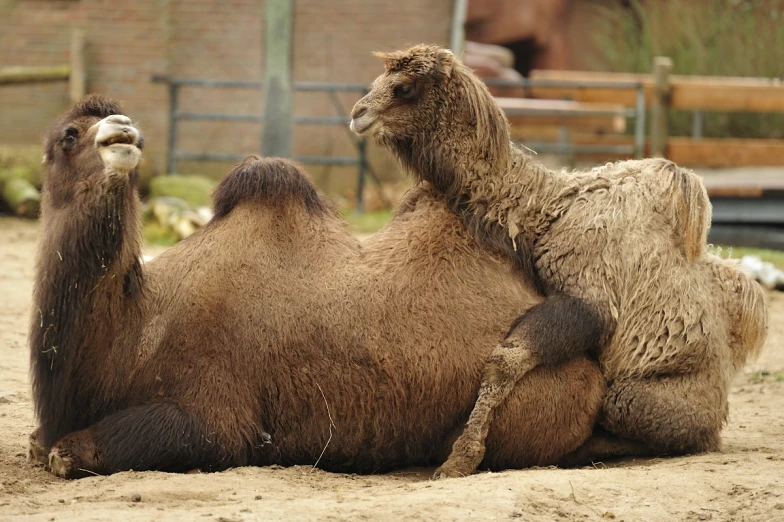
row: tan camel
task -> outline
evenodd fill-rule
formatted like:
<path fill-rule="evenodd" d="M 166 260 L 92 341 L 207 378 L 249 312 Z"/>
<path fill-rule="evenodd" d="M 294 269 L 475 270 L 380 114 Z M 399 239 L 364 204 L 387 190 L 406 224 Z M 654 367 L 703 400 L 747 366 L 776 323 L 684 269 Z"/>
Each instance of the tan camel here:
<path fill-rule="evenodd" d="M 549 296 L 573 296 L 589 304 L 601 321 L 599 361 L 609 385 L 601 417 L 602 426 L 619 437 L 639 442 L 641 446 L 601 434 L 582 448 L 581 459 L 645 452 L 679 454 L 717 450 L 727 410 L 728 383 L 739 368 L 761 348 L 768 328 L 763 290 L 732 262 L 704 252 L 711 207 L 699 177 L 663 159 L 625 161 L 578 173 L 552 171 L 536 163 L 525 151 L 511 144 L 505 115 L 480 80 L 446 49 L 423 45 L 381 56 L 387 71 L 375 80 L 372 91 L 354 105 L 352 127 L 357 133 L 373 135 L 379 143 L 393 152 L 416 179 L 431 183 L 477 238 L 530 270 L 529 277 L 537 280 Z M 458 476 L 473 472 L 483 457 L 483 444 L 495 409 L 527 370 L 552 361 L 552 355 L 541 351 L 536 338 L 514 326 L 506 341 L 493 350 L 472 416 L 439 476 Z M 560 328 L 571 329 L 567 321 Z"/>
<path fill-rule="evenodd" d="M 514 318 L 543 300 L 514 263 L 479 244 L 432 190 L 423 186 L 411 192 L 390 225 L 361 246 L 331 203 L 319 195 L 300 167 L 286 160 L 250 158 L 232 169 L 215 192 L 215 218 L 206 227 L 146 265 L 141 265 L 136 164 L 143 148 L 140 134 L 114 101 L 94 94 L 81 101 L 50 129 L 46 143 L 41 242 L 37 263 L 30 341 L 34 398 L 39 427 L 31 437 L 30 458 L 46 463 L 57 476 L 70 477 L 130 470 L 218 470 L 240 465 L 311 464 L 327 470 L 367 473 L 443 461 L 474 403 L 484 361 Z M 523 378 L 507 400 L 488 440 L 487 467 L 497 469 L 557 463 L 591 435 L 606 386 L 597 365 L 582 355 L 555 368 L 541 368 Z M 589 348 L 592 315 L 580 316 L 580 302 L 569 307 L 576 321 L 586 322 L 587 338 L 578 329 L 565 341 L 577 351 Z"/>

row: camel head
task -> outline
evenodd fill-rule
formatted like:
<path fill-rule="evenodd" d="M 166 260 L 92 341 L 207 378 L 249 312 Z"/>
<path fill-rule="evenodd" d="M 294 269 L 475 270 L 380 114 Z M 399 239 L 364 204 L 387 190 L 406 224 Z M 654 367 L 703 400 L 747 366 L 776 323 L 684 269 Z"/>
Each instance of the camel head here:
<path fill-rule="evenodd" d="M 351 129 L 358 134 L 398 139 L 412 137 L 422 132 L 425 124 L 445 101 L 443 84 L 449 81 L 455 62 L 454 56 L 451 51 L 434 46 L 419 45 L 408 50 L 389 53 L 375 53 L 384 63 L 386 71 L 374 81 L 371 91 L 356 103 L 352 111 Z"/>
<path fill-rule="evenodd" d="M 142 155 L 143 138 L 116 102 L 103 95 L 88 95 L 67 112 L 50 128 L 45 143 L 44 163 L 47 169 L 46 184 L 49 191 L 67 200 L 68 196 L 80 192 L 93 185 L 103 186 L 108 182 L 127 180 L 135 170 Z"/>
<path fill-rule="evenodd" d="M 467 180 L 465 158 L 475 156 L 484 158 L 484 165 L 478 165 L 476 170 L 486 172 L 493 163 L 507 161 L 509 146 L 508 124 L 503 113 L 482 81 L 449 50 L 437 46 L 420 44 L 407 50 L 376 54 L 384 62 L 385 72 L 374 81 L 370 92 L 356 103 L 352 111 L 350 127 L 357 134 L 371 136 L 382 146 L 390 150 L 416 178 L 432 182 L 440 190 L 448 192 Z"/>

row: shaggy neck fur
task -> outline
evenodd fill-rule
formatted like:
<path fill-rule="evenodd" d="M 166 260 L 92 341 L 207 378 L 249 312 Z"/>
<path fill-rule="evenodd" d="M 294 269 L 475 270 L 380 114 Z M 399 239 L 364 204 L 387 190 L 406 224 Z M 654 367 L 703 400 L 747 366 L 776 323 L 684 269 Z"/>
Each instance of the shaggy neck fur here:
<path fill-rule="evenodd" d="M 48 446 L 65 434 L 88 426 L 115 408 L 112 375 L 119 376 L 128 365 L 126 358 L 112 349 L 117 335 L 135 323 L 142 286 L 138 213 L 139 200 L 135 188 L 135 172 L 120 179 L 111 178 L 82 192 L 75 191 L 65 202 L 50 187 L 44 186 L 42 214 L 43 236 L 37 262 L 33 315 L 30 336 L 33 388 L 37 412 L 41 426 L 41 440 Z M 106 367 L 117 371 L 107 376 Z"/>
<path fill-rule="evenodd" d="M 380 138 L 418 180 L 430 182 L 446 196 L 448 202 L 475 235 L 518 262 L 518 267 L 534 275 L 532 247 L 534 241 L 563 211 L 569 193 L 578 190 L 565 175 L 545 168 L 511 143 L 507 119 L 483 83 L 462 64 L 455 62 L 451 77 L 445 80 L 449 85 L 444 90 L 437 116 L 414 138 Z"/>

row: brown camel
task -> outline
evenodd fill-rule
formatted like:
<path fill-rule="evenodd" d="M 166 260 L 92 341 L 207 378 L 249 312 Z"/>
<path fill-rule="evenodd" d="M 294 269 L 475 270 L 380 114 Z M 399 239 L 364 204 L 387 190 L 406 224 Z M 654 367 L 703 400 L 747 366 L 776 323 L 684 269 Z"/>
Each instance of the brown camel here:
<path fill-rule="evenodd" d="M 39 427 L 31 436 L 30 456 L 63 478 L 127 470 L 219 470 L 240 465 L 309 464 L 328 470 L 365 473 L 442 462 L 473 407 L 485 360 L 514 318 L 543 300 L 514 262 L 479 244 L 431 188 L 422 185 L 410 193 L 390 225 L 360 246 L 332 204 L 319 194 L 299 166 L 286 160 L 251 157 L 231 170 L 215 192 L 215 218 L 204 228 L 146 265 L 141 265 L 136 164 L 141 156 L 142 138 L 117 103 L 92 94 L 59 119 L 46 138 L 41 243 L 37 261 L 30 343 L 34 398 Z M 486 467 L 497 469 L 556 463 L 590 437 L 606 386 L 597 365 L 583 355 L 552 368 L 540 368 L 525 376 L 507 399 L 488 439 Z M 596 342 L 595 318 L 579 300 L 565 301 L 569 320 L 585 326 L 552 340 L 541 334 L 544 352 L 565 345 L 582 352 Z M 544 322 L 531 327 L 556 331 L 555 325 Z"/>
<path fill-rule="evenodd" d="M 561 300 L 565 294 L 585 301 L 599 318 L 601 333 L 598 357 L 609 386 L 602 410 L 601 425 L 623 441 L 600 433 L 579 452 L 574 461 L 634 453 L 681 454 L 717 450 L 728 410 L 727 396 L 730 380 L 749 357 L 757 354 L 765 338 L 767 323 L 764 295 L 759 285 L 741 272 L 735 263 L 704 251 L 711 206 L 699 177 L 663 159 L 620 162 L 577 173 L 552 171 L 535 162 L 526 152 L 510 143 L 507 118 L 481 81 L 447 49 L 421 45 L 381 56 L 387 71 L 374 81 L 372 91 L 354 106 L 351 126 L 358 133 L 369 134 L 395 154 L 416 179 L 431 183 L 477 238 L 525 267 L 547 294 Z M 438 473 L 442 476 L 458 476 L 473 472 L 483 458 L 483 443 L 496 409 L 525 372 L 553 359 L 527 330 L 525 314 L 489 358 L 474 410 L 449 459 Z"/>

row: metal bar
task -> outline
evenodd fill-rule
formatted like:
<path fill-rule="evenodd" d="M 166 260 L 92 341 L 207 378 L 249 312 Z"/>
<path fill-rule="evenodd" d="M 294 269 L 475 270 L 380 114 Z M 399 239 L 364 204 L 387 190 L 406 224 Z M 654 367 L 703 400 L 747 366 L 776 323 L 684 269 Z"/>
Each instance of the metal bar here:
<path fill-rule="evenodd" d="M 263 116 L 237 114 L 218 113 L 178 112 L 173 117 L 179 120 L 196 120 L 219 121 L 238 121 L 258 123 L 264 120 Z M 294 123 L 302 124 L 348 126 L 348 121 L 340 117 L 325 117 L 295 116 Z"/>
<path fill-rule="evenodd" d="M 702 138 L 703 134 L 704 112 L 699 110 L 693 112 L 693 121 L 692 134 L 694 138 Z"/>
<path fill-rule="evenodd" d="M 612 117 L 622 115 L 626 115 L 626 112 L 621 113 L 616 110 L 605 110 L 601 109 L 587 110 L 550 109 L 529 108 L 517 108 L 505 111 L 507 117 L 526 116 L 549 117 L 572 117 L 576 118 L 601 117 Z"/>
<path fill-rule="evenodd" d="M 179 86 L 217 88 L 238 88 L 259 89 L 263 89 L 263 82 L 259 81 L 227 80 L 222 80 L 191 78 L 172 78 L 161 75 L 155 75 L 150 79 L 155 83 L 160 83 L 175 84 Z M 367 86 L 363 84 L 347 83 L 315 82 L 307 81 L 293 82 L 293 89 L 301 91 L 323 91 L 346 92 L 366 92 Z"/>
<path fill-rule="evenodd" d="M 626 155 L 635 153 L 635 146 L 631 145 L 601 145 L 579 144 L 572 144 L 564 146 L 563 144 L 547 142 L 524 142 L 525 146 L 537 152 L 561 154 L 601 154 Z"/>
<path fill-rule="evenodd" d="M 646 109 L 645 90 L 641 85 L 637 90 L 635 113 L 635 155 L 638 160 L 644 157 L 645 137 L 645 113 Z"/>
<path fill-rule="evenodd" d="M 733 197 L 711 197 L 712 209 L 712 223 L 747 223 L 784 225 L 784 198 L 772 196 L 755 198 Z"/>
<path fill-rule="evenodd" d="M 176 152 L 175 156 L 177 160 L 190 161 L 206 161 L 229 162 L 241 161 L 251 154 L 225 153 L 200 153 L 180 152 Z"/>
<path fill-rule="evenodd" d="M 784 249 L 784 229 L 776 227 L 734 224 L 713 224 L 709 230 L 708 241 L 714 244 L 718 244 L 764 248 L 778 249 L 780 250 Z"/>
<path fill-rule="evenodd" d="M 365 93 L 368 86 L 361 84 L 335 83 L 323 82 L 313 82 L 301 81 L 299 82 L 294 82 L 294 89 L 300 91 L 317 91 L 340 92 L 358 92 Z"/>
<path fill-rule="evenodd" d="M 584 88 L 605 89 L 627 89 L 632 90 L 637 89 L 643 86 L 642 82 L 624 81 L 588 80 L 563 80 L 547 79 L 525 78 L 517 80 L 498 78 L 484 78 L 485 85 L 496 87 L 530 87 L 553 88 L 576 88 L 580 89 Z"/>
<path fill-rule="evenodd" d="M 364 211 L 364 199 L 363 192 L 364 194 L 365 176 L 366 154 L 366 140 L 364 136 L 359 139 L 359 151 L 357 191 L 356 212 L 361 215 Z"/>
<path fill-rule="evenodd" d="M 262 82 L 256 81 L 226 80 L 199 79 L 195 78 L 170 78 L 163 76 L 153 76 L 152 81 L 156 83 L 167 83 L 171 85 L 191 87 L 226 88 L 235 88 L 258 89 L 262 89 Z"/>
<path fill-rule="evenodd" d="M 258 123 L 258 122 L 263 121 L 263 117 L 255 115 L 232 114 L 226 113 L 210 113 L 188 112 L 178 112 L 174 114 L 174 118 L 181 120 L 197 120 L 220 121 L 242 121 Z"/>
<path fill-rule="evenodd" d="M 340 165 L 358 165 L 360 161 L 358 158 L 352 157 L 338 157 L 316 156 L 301 156 L 294 158 L 298 161 L 304 164 Z"/>
<path fill-rule="evenodd" d="M 179 86 L 176 84 L 169 84 L 170 99 L 169 130 L 169 137 L 167 165 L 167 174 L 172 174 L 176 172 L 176 149 L 178 135 L 177 122 L 175 115 L 177 111 L 178 99 L 178 92 Z"/>
<path fill-rule="evenodd" d="M 294 122 L 298 124 L 325 125 L 338 125 L 348 127 L 349 122 L 345 118 L 341 117 L 322 117 L 300 116 L 294 116 Z"/>

